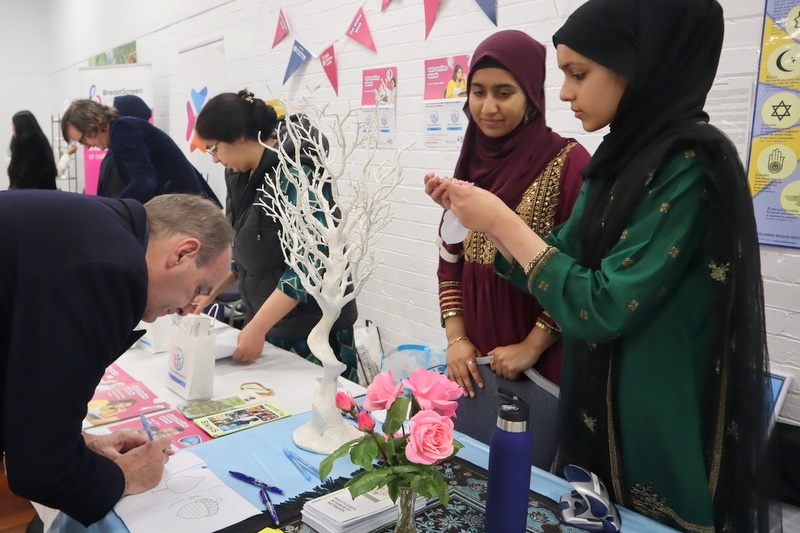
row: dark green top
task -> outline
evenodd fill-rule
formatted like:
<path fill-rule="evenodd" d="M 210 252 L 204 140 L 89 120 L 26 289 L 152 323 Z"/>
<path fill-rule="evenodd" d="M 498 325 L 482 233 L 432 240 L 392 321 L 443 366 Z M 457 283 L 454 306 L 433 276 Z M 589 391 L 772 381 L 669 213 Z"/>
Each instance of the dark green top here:
<path fill-rule="evenodd" d="M 576 204 L 572 218 L 549 234 L 548 243 L 560 250 L 528 279 L 518 263 L 510 264 L 497 254 L 495 270 L 519 287 L 532 293 L 562 328 L 565 340 L 563 365 L 568 366 L 576 343 L 605 343 L 622 336 L 617 398 L 597 398 L 598 402 L 610 401 L 614 427 L 609 445 L 613 455 L 621 457 L 622 467 L 617 469 L 631 493 L 622 498 L 617 480 L 605 480 L 617 501 L 632 501 L 635 510 L 686 531 L 713 531 L 712 499 L 701 435 L 701 375 L 709 356 L 710 282 L 726 274 L 723 266 L 704 264 L 703 253 L 707 208 L 706 177 L 693 151 L 685 151 L 669 159 L 652 182 L 620 239 L 604 258 L 599 270 L 588 270 L 577 263 L 577 230 L 586 197 L 587 181 Z M 571 383 L 565 371 L 560 396 L 566 397 L 581 383 Z M 591 412 L 577 413 L 590 433 L 596 421 Z"/>

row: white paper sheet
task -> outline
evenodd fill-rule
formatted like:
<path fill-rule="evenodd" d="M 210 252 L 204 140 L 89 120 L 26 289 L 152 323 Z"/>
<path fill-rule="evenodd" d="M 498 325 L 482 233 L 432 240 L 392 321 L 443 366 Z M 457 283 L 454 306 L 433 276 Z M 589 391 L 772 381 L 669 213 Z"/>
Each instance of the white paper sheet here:
<path fill-rule="evenodd" d="M 182 451 L 171 457 L 165 469 L 164 477 L 158 486 L 147 492 L 122 498 L 114 508 L 131 533 L 151 533 L 155 531 L 169 531 L 173 533 L 209 533 L 229 526 L 262 512 L 224 483 L 210 470 L 200 458 L 188 451 Z"/>

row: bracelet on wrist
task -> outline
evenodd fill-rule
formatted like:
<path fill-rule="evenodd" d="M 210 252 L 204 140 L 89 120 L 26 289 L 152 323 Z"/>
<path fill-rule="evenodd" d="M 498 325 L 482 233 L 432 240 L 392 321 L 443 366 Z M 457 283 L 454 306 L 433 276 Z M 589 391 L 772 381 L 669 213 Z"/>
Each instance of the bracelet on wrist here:
<path fill-rule="evenodd" d="M 547 246 L 536 254 L 527 264 L 524 268 L 523 271 L 526 276 L 530 275 L 531 272 L 537 264 L 547 253 L 552 246 Z"/>
<path fill-rule="evenodd" d="M 448 343 L 447 348 L 448 349 L 456 343 L 462 340 L 468 340 L 470 339 L 466 336 L 460 336 L 456 338 Z"/>
<path fill-rule="evenodd" d="M 540 329 L 551 335 L 556 337 L 560 336 L 561 332 L 556 329 L 542 320 L 538 318 L 534 326 Z"/>

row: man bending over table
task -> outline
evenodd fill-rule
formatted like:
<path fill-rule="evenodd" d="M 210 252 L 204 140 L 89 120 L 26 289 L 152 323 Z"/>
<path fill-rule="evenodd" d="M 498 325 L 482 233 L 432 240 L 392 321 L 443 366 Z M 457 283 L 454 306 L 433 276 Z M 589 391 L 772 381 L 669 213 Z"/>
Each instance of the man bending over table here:
<path fill-rule="evenodd" d="M 209 292 L 227 275 L 231 259 L 232 231 L 220 209 L 210 201 L 194 195 L 159 195 L 144 206 L 135 200 L 102 198 L 55 191 L 0 191 L 0 452 L 4 452 L 9 488 L 20 496 L 60 510 L 87 526 L 103 518 L 123 495 L 143 492 L 159 484 L 171 450 L 169 436 L 151 442 L 132 431 L 102 436 L 83 435 L 81 429 L 89 400 L 106 369 L 143 334 L 132 331 L 140 319 L 149 322 L 165 314 L 189 312 L 196 296 Z"/>

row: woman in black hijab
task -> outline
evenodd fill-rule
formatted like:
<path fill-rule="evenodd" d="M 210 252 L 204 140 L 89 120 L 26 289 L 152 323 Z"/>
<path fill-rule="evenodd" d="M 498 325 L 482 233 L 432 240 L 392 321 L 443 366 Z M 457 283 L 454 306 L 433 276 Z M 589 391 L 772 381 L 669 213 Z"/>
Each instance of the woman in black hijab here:
<path fill-rule="evenodd" d="M 577 10 L 554 36 L 559 66 L 566 76 L 561 94 L 589 132 L 610 124 L 610 131 L 583 172 L 586 182 L 571 218 L 544 240 L 515 223 L 500 201 L 478 188 L 429 180 L 425 191 L 456 213 L 467 228 L 490 233 L 505 257 L 516 259 L 511 266 L 498 255 L 496 270 L 533 294 L 560 326 L 564 335 L 564 361 L 560 411 L 560 462 L 581 465 L 604 478 L 613 500 L 686 532 L 769 532 L 765 461 L 769 411 L 767 401 L 768 373 L 759 249 L 749 187 L 737 152 L 727 137 L 711 125 L 703 107 L 715 75 L 723 39 L 723 12 L 716 0 L 590 0 Z"/>
<path fill-rule="evenodd" d="M 57 170 L 52 148 L 48 140 L 31 111 L 19 111 L 12 116 L 13 133 L 10 148 L 11 159 L 8 169 L 10 183 L 9 189 L 56 189 L 56 180 Z"/>

